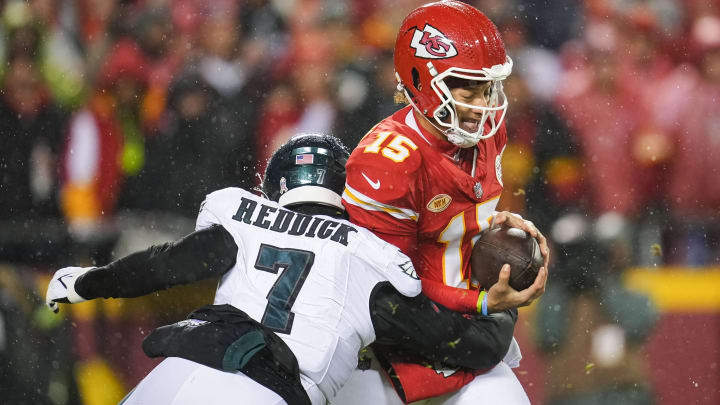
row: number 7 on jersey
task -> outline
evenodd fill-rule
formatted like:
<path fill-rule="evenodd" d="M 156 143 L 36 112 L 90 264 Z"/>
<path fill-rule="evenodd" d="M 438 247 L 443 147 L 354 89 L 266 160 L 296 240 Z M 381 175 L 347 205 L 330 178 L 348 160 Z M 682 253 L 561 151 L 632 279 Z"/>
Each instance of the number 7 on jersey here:
<path fill-rule="evenodd" d="M 261 323 L 276 332 L 286 334 L 290 334 L 294 317 L 291 309 L 314 262 L 314 253 L 309 251 L 285 248 L 280 248 L 262 243 L 254 267 L 259 270 L 277 274 L 282 268 L 282 272 L 267 295 L 268 303 L 262 318 Z"/>

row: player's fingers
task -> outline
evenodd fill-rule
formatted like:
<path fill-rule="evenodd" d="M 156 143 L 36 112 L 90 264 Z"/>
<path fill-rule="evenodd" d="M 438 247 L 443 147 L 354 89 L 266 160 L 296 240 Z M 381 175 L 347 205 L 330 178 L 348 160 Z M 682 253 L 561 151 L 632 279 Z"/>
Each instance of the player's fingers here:
<path fill-rule="evenodd" d="M 547 242 L 547 239 L 539 230 L 536 238 L 541 249 L 541 253 L 545 256 L 549 256 L 549 246 Z"/>
<path fill-rule="evenodd" d="M 492 226 L 490 227 L 495 227 L 501 225 L 506 222 L 508 218 L 507 214 L 503 211 L 504 212 L 499 212 L 493 217 Z"/>
<path fill-rule="evenodd" d="M 537 234 L 536 238 L 543 254 L 544 255 L 548 255 L 549 253 L 549 249 L 546 238 L 542 233 L 538 231 Z"/>
<path fill-rule="evenodd" d="M 539 244 L 547 246 L 547 240 L 545 236 L 538 230 L 537 233 L 537 237 Z"/>
<path fill-rule="evenodd" d="M 525 223 L 530 221 L 524 220 L 519 216 L 508 211 L 505 211 L 506 216 L 506 220 L 505 222 L 506 226 L 518 228 L 523 230 L 527 232 L 531 231 L 530 227 Z"/>
<path fill-rule="evenodd" d="M 504 264 L 501 269 L 498 278 L 498 283 L 502 285 L 502 286 L 506 286 L 509 287 L 509 280 L 511 271 L 510 270 L 510 265 L 508 264 Z"/>
<path fill-rule="evenodd" d="M 547 243 L 547 241 L 543 236 L 542 239 L 539 244 L 543 258 L 543 268 L 544 266 L 547 271 L 550 259 L 550 252 L 549 247 Z"/>
<path fill-rule="evenodd" d="M 522 220 L 522 229 L 530 234 L 534 238 L 536 239 L 540 248 L 541 254 L 543 258 L 543 265 L 547 270 L 548 264 L 549 266 L 550 253 L 546 238 L 537 228 L 532 221 Z"/>
<path fill-rule="evenodd" d="M 540 297 L 545 291 L 545 289 L 547 281 L 547 269 L 546 267 L 542 267 L 539 271 L 535 281 L 534 286 L 537 282 L 537 289 L 535 297 L 532 299 Z"/>
<path fill-rule="evenodd" d="M 528 305 L 538 298 L 544 293 L 546 277 L 546 272 L 544 268 L 541 268 L 538 273 L 535 280 L 532 285 L 525 290 L 522 291 L 523 294 L 524 304 L 523 306 Z"/>
<path fill-rule="evenodd" d="M 523 221 L 522 222 L 522 229 L 528 233 L 534 238 L 538 239 L 539 232 L 532 221 L 529 221 L 525 220 Z"/>
<path fill-rule="evenodd" d="M 530 286 L 525 290 L 522 291 L 520 296 L 519 299 L 521 303 L 517 307 L 522 307 L 530 305 L 534 300 L 536 298 L 534 298 L 536 294 L 536 290 L 534 286 Z"/>
<path fill-rule="evenodd" d="M 542 287 L 542 280 L 541 278 L 542 268 L 532 285 L 525 289 L 517 293 L 516 297 L 518 305 L 516 306 L 520 307 L 530 305 L 535 298 L 542 294 L 538 292 Z"/>

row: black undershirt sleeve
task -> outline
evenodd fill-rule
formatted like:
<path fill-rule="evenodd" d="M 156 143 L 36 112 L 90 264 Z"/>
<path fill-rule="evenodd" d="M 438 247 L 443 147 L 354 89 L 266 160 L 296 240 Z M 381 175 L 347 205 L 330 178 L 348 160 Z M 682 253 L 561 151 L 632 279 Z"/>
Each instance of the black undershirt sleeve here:
<path fill-rule="evenodd" d="M 512 340 L 517 314 L 517 310 L 510 310 L 485 316 L 464 314 L 453 311 L 433 302 L 422 294 L 415 297 L 402 296 L 389 282 L 378 283 L 373 291 L 370 302 L 371 317 L 377 338 L 377 343 L 391 346 L 393 352 L 404 353 L 411 357 L 418 356 L 423 360 L 432 362 L 437 361 L 447 366 L 477 369 L 484 369 L 493 367 L 499 363 L 507 353 Z"/>
<path fill-rule="evenodd" d="M 220 276 L 232 268 L 236 261 L 238 248 L 229 232 L 219 225 L 213 226 L 194 232 L 174 242 L 151 246 L 147 250 L 134 253 L 104 266 L 93 269 L 79 277 L 75 284 L 76 292 L 85 299 L 106 298 L 128 298 L 141 296 L 153 292 L 166 289 L 176 285 L 188 284 L 200 280 Z"/>

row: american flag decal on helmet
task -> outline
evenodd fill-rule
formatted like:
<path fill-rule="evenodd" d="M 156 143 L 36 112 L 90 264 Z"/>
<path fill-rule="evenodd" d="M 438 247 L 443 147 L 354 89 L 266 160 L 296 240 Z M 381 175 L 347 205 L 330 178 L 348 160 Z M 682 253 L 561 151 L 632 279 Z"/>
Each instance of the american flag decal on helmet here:
<path fill-rule="evenodd" d="M 301 155 L 296 155 L 296 165 L 311 164 L 315 163 L 314 162 L 314 155 L 312 154 L 299 154 Z"/>

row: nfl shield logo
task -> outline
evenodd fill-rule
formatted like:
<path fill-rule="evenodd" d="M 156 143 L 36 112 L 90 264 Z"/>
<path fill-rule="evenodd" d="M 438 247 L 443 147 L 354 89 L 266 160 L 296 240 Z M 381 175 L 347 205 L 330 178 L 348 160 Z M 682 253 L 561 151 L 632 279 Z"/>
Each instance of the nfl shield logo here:
<path fill-rule="evenodd" d="M 483 194 L 483 190 L 480 182 L 476 182 L 473 188 L 474 192 L 474 193 L 477 199 L 479 199 L 481 198 Z"/>
<path fill-rule="evenodd" d="M 280 194 L 283 194 L 288 191 L 288 190 L 285 177 L 281 177 L 280 182 Z"/>

